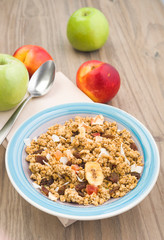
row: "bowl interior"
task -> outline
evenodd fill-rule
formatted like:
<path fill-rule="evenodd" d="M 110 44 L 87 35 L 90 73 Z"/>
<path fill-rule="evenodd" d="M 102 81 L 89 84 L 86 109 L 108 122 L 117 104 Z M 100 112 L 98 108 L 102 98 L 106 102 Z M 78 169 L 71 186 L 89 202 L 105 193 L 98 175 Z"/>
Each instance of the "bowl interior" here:
<path fill-rule="evenodd" d="M 28 136 L 31 140 L 36 137 L 40 136 L 41 134 L 46 132 L 48 129 L 50 127 L 56 124 L 62 124 L 62 125 L 67 121 L 71 119 L 73 119 L 77 116 L 85 117 L 88 116 L 93 117 L 97 116 L 94 114 L 90 114 L 82 113 L 78 114 L 74 113 L 75 114 L 68 114 L 58 117 L 56 117 L 50 120 L 45 122 L 37 128 Z M 27 155 L 26 151 L 25 153 L 26 146 L 24 146 L 22 153 L 22 165 L 24 173 L 27 179 L 32 186 L 33 188 L 33 180 L 30 178 L 31 172 L 29 169 L 29 164 L 25 159 Z M 143 157 L 143 161 L 144 163 L 144 158 L 142 148 L 140 144 L 140 143 L 135 135 L 132 131 L 128 129 L 128 130 L 131 134 L 132 138 L 136 144 L 138 148 L 138 150 Z M 58 203 L 64 205 L 70 205 L 75 206 L 88 208 L 88 206 L 81 206 L 75 203 L 69 203 L 67 202 L 65 203 L 58 200 L 57 201 Z M 122 130 L 127 127 L 125 126 L 121 123 L 117 122 L 118 130 Z M 116 199 L 111 199 L 106 202 L 103 204 L 107 204 L 118 200 Z M 111 122 L 115 121 L 115 120 L 111 118 L 105 117 L 105 120 Z M 40 195 L 40 191 L 39 189 L 34 189 L 39 193 Z M 95 207 L 93 206 L 89 206 L 90 207 Z"/>

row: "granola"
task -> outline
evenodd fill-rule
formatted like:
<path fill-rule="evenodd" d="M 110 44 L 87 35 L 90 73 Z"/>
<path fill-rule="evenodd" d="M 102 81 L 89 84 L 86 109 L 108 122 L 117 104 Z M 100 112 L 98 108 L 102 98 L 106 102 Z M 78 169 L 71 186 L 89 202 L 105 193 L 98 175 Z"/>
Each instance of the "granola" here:
<path fill-rule="evenodd" d="M 41 192 L 53 201 L 70 202 L 86 205 L 92 204 L 96 206 L 105 202 L 112 198 L 122 197 L 131 190 L 135 188 L 141 175 L 143 168 L 143 160 L 134 141 L 132 140 L 130 132 L 125 129 L 121 130 L 118 129 L 116 122 L 105 121 L 103 115 L 98 115 L 94 117 L 83 117 L 77 116 L 73 119 L 66 121 L 64 125 L 56 124 L 50 127 L 47 132 L 42 134 L 37 138 L 35 138 L 31 141 L 25 138 L 27 156 L 26 159 L 29 163 L 29 168 L 31 172 L 30 178 L 34 180 L 34 187 L 39 188 Z"/>

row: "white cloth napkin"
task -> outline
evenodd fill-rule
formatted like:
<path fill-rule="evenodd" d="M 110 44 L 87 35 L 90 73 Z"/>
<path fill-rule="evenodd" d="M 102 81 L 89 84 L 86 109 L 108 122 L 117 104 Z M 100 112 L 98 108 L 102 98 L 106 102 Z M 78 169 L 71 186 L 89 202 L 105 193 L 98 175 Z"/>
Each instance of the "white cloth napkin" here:
<path fill-rule="evenodd" d="M 42 97 L 38 98 L 34 98 L 29 101 L 20 114 L 13 127 L 3 144 L 6 148 L 8 142 L 9 142 L 12 137 L 14 133 L 21 124 L 33 115 L 47 108 L 55 106 L 60 104 L 76 102 L 92 102 L 92 100 L 74 85 L 63 73 L 59 72 L 57 72 L 55 77 L 55 81 L 52 88 L 49 93 Z M 0 112 L 0 130 L 15 110 L 15 109 L 5 112 Z M 58 217 L 62 224 L 66 227 L 76 221 L 68 219 Z"/>

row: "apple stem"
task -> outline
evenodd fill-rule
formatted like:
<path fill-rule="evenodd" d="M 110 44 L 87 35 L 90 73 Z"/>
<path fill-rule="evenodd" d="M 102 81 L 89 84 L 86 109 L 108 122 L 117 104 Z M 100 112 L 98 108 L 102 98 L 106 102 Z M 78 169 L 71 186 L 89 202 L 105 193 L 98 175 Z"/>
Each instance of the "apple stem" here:
<path fill-rule="evenodd" d="M 93 66 L 92 65 L 91 70 L 95 69 L 95 66 Z"/>
<path fill-rule="evenodd" d="M 83 13 L 83 16 L 87 16 L 91 13 L 90 12 L 87 12 Z"/>

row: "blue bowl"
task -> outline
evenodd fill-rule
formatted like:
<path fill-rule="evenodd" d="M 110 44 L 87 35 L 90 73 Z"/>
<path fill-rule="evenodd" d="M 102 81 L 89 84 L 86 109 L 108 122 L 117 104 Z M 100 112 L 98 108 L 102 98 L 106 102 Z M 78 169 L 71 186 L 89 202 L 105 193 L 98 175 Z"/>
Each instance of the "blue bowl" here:
<path fill-rule="evenodd" d="M 71 219 L 82 220 L 93 220 L 111 217 L 122 213 L 132 208 L 142 201 L 149 193 L 152 189 L 158 177 L 160 165 L 160 160 L 157 146 L 152 136 L 145 126 L 135 118 L 129 114 L 117 108 L 103 104 L 91 103 L 73 103 L 71 104 L 66 104 L 53 107 L 45 110 L 33 116 L 21 125 L 12 138 L 8 145 L 6 152 L 6 169 L 11 182 L 19 194 L 32 205 L 45 212 L 57 216 Z M 30 171 L 28 168 L 28 163 L 25 159 L 26 155 L 25 150 L 24 139 L 28 138 L 32 138 L 41 134 L 42 133 L 47 131 L 47 128 L 57 123 L 63 124 L 65 121 L 78 115 L 83 116 L 94 116 L 101 113 L 107 121 L 116 121 L 120 130 L 121 129 L 125 128 L 130 131 L 132 136 L 138 147 L 140 152 L 143 156 L 144 162 L 144 167 L 142 175 L 135 189 L 131 191 L 123 197 L 114 200 L 110 200 L 102 205 L 96 206 L 84 206 L 76 204 L 67 203 L 63 203 L 59 201 L 55 202 L 50 200 L 33 187 L 30 177 Z"/>

